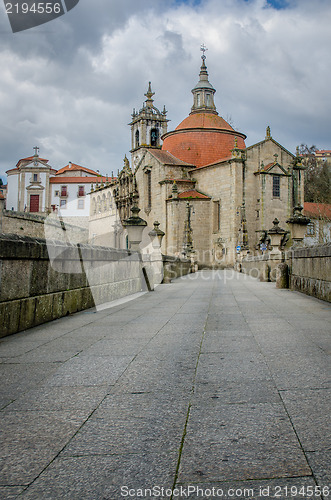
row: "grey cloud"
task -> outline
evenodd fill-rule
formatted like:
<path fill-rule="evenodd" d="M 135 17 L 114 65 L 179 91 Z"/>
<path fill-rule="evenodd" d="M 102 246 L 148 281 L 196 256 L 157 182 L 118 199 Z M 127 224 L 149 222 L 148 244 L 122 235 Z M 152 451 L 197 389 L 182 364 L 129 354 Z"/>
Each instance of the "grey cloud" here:
<path fill-rule="evenodd" d="M 255 0 L 250 3 L 239 0 L 206 0 L 198 7 L 171 2 L 142 0 L 138 1 L 81 0 L 76 8 L 61 18 L 29 32 L 13 35 L 0 17 L 1 50 L 0 99 L 1 130 L 0 139 L 0 172 L 13 166 L 19 158 L 32 153 L 32 147 L 38 145 L 54 167 L 59 168 L 70 160 L 108 173 L 121 167 L 123 158 L 130 148 L 129 120 L 133 108 L 142 106 L 148 82 L 152 80 L 156 107 L 167 106 L 171 129 L 189 114 L 192 103 L 191 89 L 197 81 L 200 63 L 199 44 L 204 41 L 208 46 L 207 63 L 211 81 L 217 90 L 216 103 L 221 116 L 231 116 L 237 127 L 248 135 L 247 144 L 263 139 L 266 125 L 270 124 L 275 138 L 293 151 L 296 145 L 304 141 L 324 148 L 331 147 L 328 135 L 330 110 L 328 83 L 330 79 L 327 49 L 330 45 L 331 34 L 328 28 L 331 15 L 330 5 L 323 0 L 316 0 L 313 13 L 310 1 L 303 0 L 285 10 L 263 9 L 263 1 Z"/>

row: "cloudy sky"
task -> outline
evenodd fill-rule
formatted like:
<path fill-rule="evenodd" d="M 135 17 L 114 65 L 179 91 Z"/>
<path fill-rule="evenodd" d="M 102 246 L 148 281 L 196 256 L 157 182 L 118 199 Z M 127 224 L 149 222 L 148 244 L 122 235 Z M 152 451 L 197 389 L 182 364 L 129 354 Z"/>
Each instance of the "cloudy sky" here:
<path fill-rule="evenodd" d="M 293 153 L 299 143 L 315 144 L 321 149 L 331 149 L 330 49 L 331 45 L 331 0 L 81 0 L 77 6 L 62 17 L 36 28 L 12 34 L 2 1 L 0 9 L 0 175 L 17 164 L 19 159 L 33 154 L 33 146 L 39 146 L 41 155 L 55 168 L 61 168 L 70 161 L 110 174 L 122 168 L 123 158 L 130 151 L 130 131 L 128 126 L 133 108 L 141 108 L 149 80 L 155 92 L 155 105 L 162 109 L 165 103 L 168 112 L 170 131 L 189 114 L 192 103 L 191 90 L 197 82 L 201 59 L 200 44 L 205 43 L 208 48 L 207 61 L 210 81 L 217 90 L 215 100 L 218 112 L 238 130 L 247 134 L 246 146 L 264 139 L 266 126 L 270 124 L 273 137 Z"/>

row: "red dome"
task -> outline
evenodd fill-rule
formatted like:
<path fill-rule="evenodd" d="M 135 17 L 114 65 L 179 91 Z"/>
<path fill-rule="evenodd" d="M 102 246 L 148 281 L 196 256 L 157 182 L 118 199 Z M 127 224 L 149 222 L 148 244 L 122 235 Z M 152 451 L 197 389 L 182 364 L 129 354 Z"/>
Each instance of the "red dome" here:
<path fill-rule="evenodd" d="M 175 130 L 164 135 L 162 148 L 181 160 L 199 167 L 223 160 L 231 156 L 231 151 L 235 146 L 235 137 L 237 137 L 238 148 L 243 149 L 246 147 L 244 141 L 246 137 L 244 134 L 237 132 L 221 117 L 217 113 L 203 112 L 194 112 L 181 122 Z"/>

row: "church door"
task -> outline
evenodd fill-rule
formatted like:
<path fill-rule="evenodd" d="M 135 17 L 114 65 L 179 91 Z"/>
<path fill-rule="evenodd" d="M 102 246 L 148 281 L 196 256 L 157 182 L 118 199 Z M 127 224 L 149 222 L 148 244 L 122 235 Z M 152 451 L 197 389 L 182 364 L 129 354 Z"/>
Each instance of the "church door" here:
<path fill-rule="evenodd" d="M 39 212 L 39 195 L 30 195 L 30 212 Z"/>

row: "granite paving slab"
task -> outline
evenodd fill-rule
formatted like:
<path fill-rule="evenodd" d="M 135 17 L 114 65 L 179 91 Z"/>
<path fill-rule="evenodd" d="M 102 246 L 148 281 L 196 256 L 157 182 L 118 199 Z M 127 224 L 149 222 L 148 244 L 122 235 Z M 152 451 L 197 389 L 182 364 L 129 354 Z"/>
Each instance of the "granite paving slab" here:
<path fill-rule="evenodd" d="M 134 357 L 130 356 L 111 356 L 107 357 L 99 356 L 77 356 L 62 364 L 55 374 L 47 379 L 47 385 L 56 386 L 94 386 L 108 384 L 114 384 L 130 363 Z"/>
<path fill-rule="evenodd" d="M 13 500 L 17 498 L 19 494 L 23 492 L 26 487 L 27 486 L 0 486 L 0 498 L 8 500 Z"/>
<path fill-rule="evenodd" d="M 301 444 L 305 450 L 310 452 L 319 451 L 327 449 L 331 450 L 331 433 L 327 431 L 331 429 L 331 384 L 329 389 L 281 391 L 280 394 L 290 417 Z"/>
<path fill-rule="evenodd" d="M 2 444 L 0 462 L 0 485 L 6 486 L 11 485 L 26 485 L 33 481 L 58 454 L 71 437 L 76 433 L 79 428 L 88 417 L 90 412 L 80 410 L 73 412 L 43 412 L 39 411 L 19 412 L 3 412 L 1 416 Z"/>
<path fill-rule="evenodd" d="M 57 500 L 61 499 L 74 500 L 118 500 L 123 497 L 121 493 L 125 492 L 129 489 L 149 488 L 155 485 L 172 486 L 177 463 L 177 453 L 161 453 L 154 454 L 129 454 L 106 456 L 60 457 L 53 461 L 50 465 L 41 475 L 21 496 L 24 500 Z"/>
<path fill-rule="evenodd" d="M 220 383 L 224 381 L 234 381 L 241 382 L 248 379 L 257 381 L 264 380 L 270 380 L 272 377 L 267 365 L 261 353 L 248 351 L 246 352 L 220 352 L 202 353 L 200 356 L 196 379 L 197 383 L 205 382 Z"/>
<path fill-rule="evenodd" d="M 331 495 L 331 450 L 329 449 L 322 450 L 324 451 L 310 452 L 306 453 L 307 459 L 310 466 L 316 479 L 318 485 L 322 487 L 329 486 L 329 495 L 324 495 L 324 499 Z"/>
<path fill-rule="evenodd" d="M 204 404 L 192 406 L 182 453 L 178 479 L 181 482 L 198 481 L 226 481 L 250 479 L 299 476 L 306 476 L 311 475 L 311 470 L 294 432 L 290 421 L 281 403 L 243 404 L 222 405 L 218 400 L 214 400 L 214 407 L 209 406 L 206 412 Z"/>
<path fill-rule="evenodd" d="M 262 403 L 273 402 L 277 403 L 282 402 L 278 391 L 272 380 L 266 380 L 257 382 L 249 380 L 235 381 L 222 380 L 218 383 L 196 383 L 195 388 L 193 401 L 200 403 L 204 402 L 207 406 L 213 399 L 218 399 L 220 403 L 227 404 L 231 404 L 235 403 L 239 404 L 246 403 Z"/>
<path fill-rule="evenodd" d="M 107 385 L 102 386 L 82 387 L 77 386 L 73 387 L 42 386 L 37 389 L 32 390 L 19 397 L 13 402 L 6 407 L 6 411 L 63 411 L 86 410 L 93 411 L 105 397 L 107 393 Z"/>
<path fill-rule="evenodd" d="M 0 498 L 21 498 L 53 500 L 58 498 L 112 500 L 123 498 L 121 486 L 135 489 L 157 485 L 171 487 L 177 478 L 177 485 L 257 486 L 284 488 L 276 498 L 287 498 L 285 487 L 324 485 L 330 478 L 330 415 L 327 393 L 330 388 L 330 306 L 318 300 L 285 290 L 276 290 L 274 283 L 263 283 L 231 271 L 204 272 L 159 287 L 152 293 L 98 312 L 91 310 L 79 313 L 7 338 L 0 345 L 7 349 L 0 365 L 2 411 L 1 422 L 4 427 L 5 447 L 1 452 L 2 480 L 0 484 Z M 137 491 L 127 498 L 141 498 Z"/>

